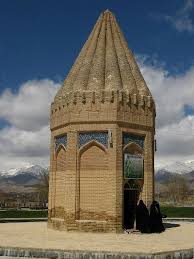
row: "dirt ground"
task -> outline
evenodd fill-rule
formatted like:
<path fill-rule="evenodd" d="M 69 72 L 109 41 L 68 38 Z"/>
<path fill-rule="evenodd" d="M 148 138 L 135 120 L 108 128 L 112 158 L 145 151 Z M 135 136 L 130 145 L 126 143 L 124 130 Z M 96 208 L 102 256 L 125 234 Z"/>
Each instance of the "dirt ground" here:
<path fill-rule="evenodd" d="M 166 225 L 166 231 L 160 234 L 145 234 L 137 233 L 125 234 L 127 233 L 119 234 L 105 233 L 107 234 L 95 233 L 63 232 L 47 229 L 47 222 L 31 222 L 29 223 L 0 223 L 0 247 L 10 247 L 33 248 L 53 249 L 74 250 L 106 251 L 123 252 L 130 252 L 139 253 L 143 252 L 150 253 L 166 251 L 170 251 L 190 248 L 194 248 L 194 223 L 180 222 L 165 223 Z"/>

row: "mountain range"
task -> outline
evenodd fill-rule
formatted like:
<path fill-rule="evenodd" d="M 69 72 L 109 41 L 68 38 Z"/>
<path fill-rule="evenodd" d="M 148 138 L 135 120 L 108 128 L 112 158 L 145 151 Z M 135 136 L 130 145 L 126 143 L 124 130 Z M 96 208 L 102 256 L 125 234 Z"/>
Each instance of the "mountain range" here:
<path fill-rule="evenodd" d="M 164 183 L 174 176 L 181 176 L 187 180 L 191 181 L 192 183 L 194 180 L 194 160 L 190 161 L 182 162 L 180 161 L 169 164 L 164 167 L 162 167 L 158 168 L 155 174 L 155 178 L 156 182 Z"/>
<path fill-rule="evenodd" d="M 44 171 L 48 172 L 48 168 L 44 168 L 38 165 L 30 165 L 25 167 L 20 168 L 16 168 L 5 171 L 0 172 L 0 189 L 5 192 L 32 192 L 34 191 L 34 187 L 41 181 L 41 175 Z"/>
<path fill-rule="evenodd" d="M 7 192 L 29 192 L 33 191 L 35 186 L 40 182 L 41 174 L 46 170 L 48 173 L 48 168 L 45 168 L 39 165 L 30 165 L 25 167 L 20 168 L 16 168 L 5 171 L 0 172 L 0 190 Z M 182 162 L 181 161 L 175 162 L 167 165 L 163 167 L 157 168 L 155 175 L 155 179 L 157 183 L 164 183 L 174 176 L 176 175 L 181 176 L 192 183 L 194 183 L 194 160 L 190 161 Z"/>

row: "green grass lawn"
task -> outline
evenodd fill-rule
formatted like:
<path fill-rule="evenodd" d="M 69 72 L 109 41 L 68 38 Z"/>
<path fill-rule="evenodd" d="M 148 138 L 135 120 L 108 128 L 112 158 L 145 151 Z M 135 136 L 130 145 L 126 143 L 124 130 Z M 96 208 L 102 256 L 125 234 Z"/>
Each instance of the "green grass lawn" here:
<path fill-rule="evenodd" d="M 35 210 L 31 211 L 25 210 L 7 210 L 3 211 L 0 211 L 0 218 L 42 218 L 47 217 L 48 213 L 46 210 Z M 194 218 L 194 207 L 165 207 L 161 206 L 161 210 L 163 214 L 165 214 L 170 218 L 175 217 Z"/>
<path fill-rule="evenodd" d="M 42 218 L 47 217 L 48 213 L 46 210 L 27 211 L 23 210 L 6 210 L 4 211 L 0 211 L 0 218 Z"/>
<path fill-rule="evenodd" d="M 167 215 L 167 217 L 172 217 L 170 218 L 177 217 L 190 218 L 194 218 L 194 207 L 162 207 L 161 205 L 161 210 L 163 214 Z"/>

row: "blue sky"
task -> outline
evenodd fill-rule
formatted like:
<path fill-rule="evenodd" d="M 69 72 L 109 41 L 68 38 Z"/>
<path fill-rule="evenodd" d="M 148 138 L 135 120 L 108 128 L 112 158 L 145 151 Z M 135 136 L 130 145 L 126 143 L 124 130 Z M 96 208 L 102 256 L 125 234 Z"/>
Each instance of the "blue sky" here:
<path fill-rule="evenodd" d="M 135 54 L 144 77 L 155 99 L 157 107 L 157 132 L 158 150 L 156 156 L 156 163 L 161 165 L 165 162 L 194 160 L 194 0 L 177 0 L 169 1 L 143 0 L 129 1 L 107 0 L 84 0 L 80 1 L 50 0 L 43 1 L 37 0 L 0 0 L 0 131 L 0 170 L 32 164 L 48 164 L 49 158 L 49 113 L 50 103 L 75 60 L 101 12 L 108 9 L 114 13 L 131 49 Z"/>
<path fill-rule="evenodd" d="M 189 33 L 186 30 L 181 33 L 164 19 L 165 16 L 175 16 L 176 13 L 183 5 L 184 0 L 162 1 L 151 0 L 147 1 L 139 0 L 131 1 L 105 0 L 84 0 L 80 1 L 50 0 L 45 1 L 31 0 L 0 0 L 0 33 L 1 37 L 0 44 L 0 85 L 1 91 L 5 88 L 9 87 L 13 89 L 17 89 L 21 83 L 31 79 L 36 79 L 49 78 L 59 82 L 65 77 L 80 49 L 87 38 L 100 13 L 107 8 L 114 12 L 121 27 L 129 43 L 130 48 L 136 53 L 149 56 L 151 60 L 158 60 L 165 65 L 169 72 L 174 74 L 183 73 L 194 63 L 194 55 L 190 55 L 193 51 L 194 33 Z M 193 10 L 190 15 L 194 17 Z"/>

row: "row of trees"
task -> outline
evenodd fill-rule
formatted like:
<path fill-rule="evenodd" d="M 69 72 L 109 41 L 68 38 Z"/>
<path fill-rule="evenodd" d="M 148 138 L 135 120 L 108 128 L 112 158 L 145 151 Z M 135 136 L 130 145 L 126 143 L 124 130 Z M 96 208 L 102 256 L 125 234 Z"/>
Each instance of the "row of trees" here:
<path fill-rule="evenodd" d="M 156 197 L 162 202 L 167 203 L 171 203 L 175 205 L 180 204 L 184 205 L 185 204 L 193 203 L 194 201 L 194 189 L 191 183 L 183 177 L 181 176 L 175 175 L 177 176 L 173 176 L 165 182 L 161 184 L 156 184 Z"/>
<path fill-rule="evenodd" d="M 194 201 L 194 188 L 189 181 L 184 178 L 184 177 L 177 175 L 170 177 L 167 181 L 162 184 L 156 186 L 156 196 L 158 196 L 159 200 L 170 203 L 175 204 L 173 205 L 179 204 L 183 204 L 191 202 L 192 204 Z M 46 201 L 48 200 L 49 180 L 49 175 L 48 170 L 45 170 L 41 172 L 41 177 L 39 185 L 37 185 L 37 189 L 41 198 L 41 199 Z"/>
<path fill-rule="evenodd" d="M 45 169 L 43 170 L 42 171 L 40 175 L 40 180 L 39 184 L 36 185 L 36 188 L 39 194 L 39 198 L 43 201 L 48 202 L 48 198 L 49 184 L 49 171 Z"/>
<path fill-rule="evenodd" d="M 8 207 L 13 208 L 30 207 L 28 208 L 35 207 L 33 208 L 38 207 L 36 208 L 42 207 L 46 207 L 48 200 L 49 180 L 49 173 L 47 169 L 43 170 L 42 171 L 39 178 L 39 183 L 33 186 L 31 192 L 4 192 L 0 189 L 0 206 L 1 208 Z"/>
<path fill-rule="evenodd" d="M 156 196 L 158 196 L 159 200 L 170 203 L 175 205 L 180 204 L 184 204 L 193 203 L 194 201 L 194 186 L 183 177 L 178 175 L 177 175 L 170 177 L 167 181 L 162 184 L 156 186 Z M 42 199 L 46 200 L 48 199 L 49 179 L 49 175 L 48 170 L 44 170 L 41 174 L 41 179 L 40 183 L 37 187 L 39 194 Z"/>

